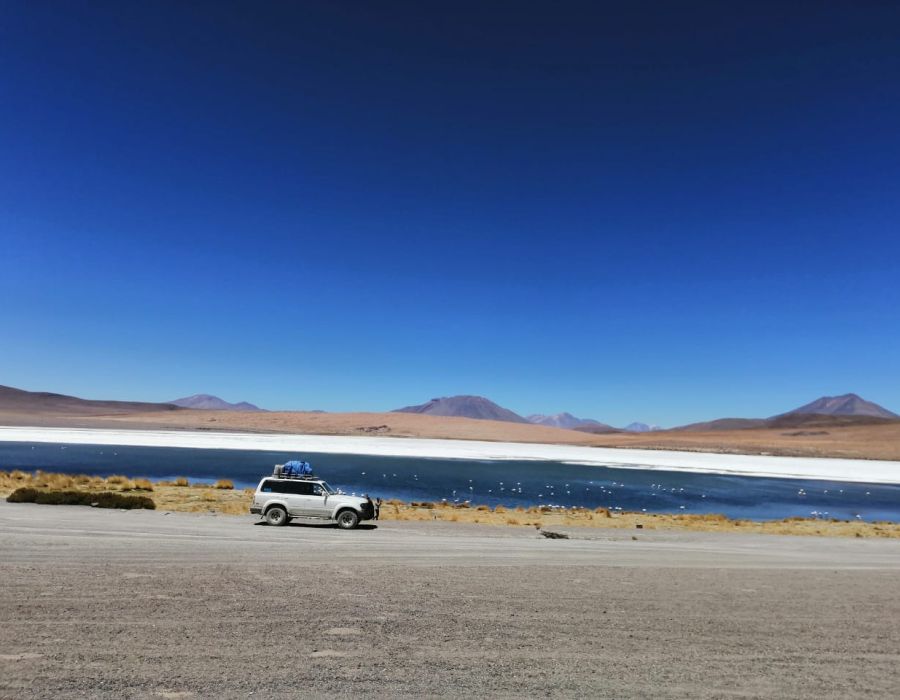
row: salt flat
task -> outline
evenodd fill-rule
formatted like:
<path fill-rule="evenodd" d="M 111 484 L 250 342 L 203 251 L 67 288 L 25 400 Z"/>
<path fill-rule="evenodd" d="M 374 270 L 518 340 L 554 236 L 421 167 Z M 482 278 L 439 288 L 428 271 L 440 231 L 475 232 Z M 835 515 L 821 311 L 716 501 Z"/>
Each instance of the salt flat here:
<path fill-rule="evenodd" d="M 900 484 L 900 461 L 770 456 L 592 447 L 587 446 L 412 438 L 223 432 L 96 429 L 32 427 L 0 427 L 0 441 L 246 450 L 267 450 L 283 452 L 349 454 L 446 459 L 489 460 L 541 460 L 627 469 L 644 469 L 784 478 L 816 479 L 849 482 Z"/>

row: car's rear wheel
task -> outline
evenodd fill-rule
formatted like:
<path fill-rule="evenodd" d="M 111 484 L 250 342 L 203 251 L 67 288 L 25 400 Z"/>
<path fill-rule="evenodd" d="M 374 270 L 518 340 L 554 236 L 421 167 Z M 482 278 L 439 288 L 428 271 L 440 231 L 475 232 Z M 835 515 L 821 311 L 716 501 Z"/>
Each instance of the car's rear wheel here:
<path fill-rule="evenodd" d="M 286 510 L 280 506 L 273 506 L 266 511 L 265 517 L 266 521 L 269 525 L 278 526 L 286 525 L 289 519 Z"/>
<path fill-rule="evenodd" d="M 355 511 L 347 509 L 340 512 L 337 517 L 337 523 L 340 528 L 345 529 L 352 529 L 356 528 L 359 522 L 358 514 Z"/>

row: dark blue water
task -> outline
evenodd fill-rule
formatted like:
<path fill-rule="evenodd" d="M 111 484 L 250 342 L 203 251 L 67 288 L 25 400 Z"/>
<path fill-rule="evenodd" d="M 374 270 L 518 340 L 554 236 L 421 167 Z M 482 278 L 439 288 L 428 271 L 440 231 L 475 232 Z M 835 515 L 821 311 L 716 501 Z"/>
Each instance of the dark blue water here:
<path fill-rule="evenodd" d="M 685 513 L 722 513 L 733 518 L 778 519 L 793 516 L 900 521 L 900 486 L 699 474 L 668 471 L 623 469 L 528 461 L 483 461 L 233 450 L 14 443 L 0 443 L 0 468 L 108 475 L 115 474 L 159 480 L 183 476 L 203 482 L 229 477 L 239 487 L 253 486 L 278 463 L 301 457 L 311 462 L 318 475 L 347 492 L 413 501 L 471 502 L 475 504 L 518 506 L 543 505 L 601 507 L 634 511 Z"/>

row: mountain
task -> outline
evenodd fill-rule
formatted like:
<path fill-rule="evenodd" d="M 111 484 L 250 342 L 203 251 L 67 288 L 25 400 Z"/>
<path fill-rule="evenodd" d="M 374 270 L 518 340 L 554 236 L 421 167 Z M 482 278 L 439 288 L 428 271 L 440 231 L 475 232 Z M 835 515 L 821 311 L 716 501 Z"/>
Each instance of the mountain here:
<path fill-rule="evenodd" d="M 550 415 L 536 414 L 527 416 L 527 421 L 539 425 L 569 429 L 574 429 L 582 427 L 593 426 L 599 428 L 605 428 L 611 430 L 615 430 L 610 426 L 592 419 L 584 419 L 578 418 L 571 414 L 566 412 L 556 414 Z"/>
<path fill-rule="evenodd" d="M 872 402 L 865 400 L 853 393 L 832 397 L 826 396 L 795 409 L 766 419 L 758 418 L 726 418 L 680 426 L 672 430 L 690 431 L 739 430 L 757 428 L 787 428 L 818 427 L 822 428 L 852 425 L 873 424 L 897 420 L 900 416 Z"/>
<path fill-rule="evenodd" d="M 395 409 L 393 412 L 413 413 L 438 416 L 459 417 L 522 423 L 529 423 L 526 419 L 510 410 L 502 407 L 484 397 L 467 395 L 435 398 L 424 404 Z"/>
<path fill-rule="evenodd" d="M 623 429 L 627 432 L 634 432 L 639 433 L 657 431 L 662 430 L 661 426 L 653 425 L 649 425 L 645 423 L 637 422 L 632 422 Z"/>
<path fill-rule="evenodd" d="M 892 419 L 900 418 L 898 415 L 872 402 L 865 400 L 853 393 L 833 397 L 827 395 L 805 405 L 774 417 L 779 419 L 783 416 L 799 414 L 809 414 L 839 416 L 863 416 Z"/>
<path fill-rule="evenodd" d="M 255 412 L 263 410 L 253 404 L 246 402 L 230 403 L 216 396 L 205 394 L 198 394 L 170 401 L 170 403 L 183 408 L 210 410 L 237 411 L 251 411 Z"/>
<path fill-rule="evenodd" d="M 44 392 L 33 392 L 0 385 L 0 412 L 27 414 L 56 414 L 74 416 L 95 416 L 180 410 L 179 407 L 170 403 L 156 403 L 123 401 L 89 400 L 67 395 Z"/>

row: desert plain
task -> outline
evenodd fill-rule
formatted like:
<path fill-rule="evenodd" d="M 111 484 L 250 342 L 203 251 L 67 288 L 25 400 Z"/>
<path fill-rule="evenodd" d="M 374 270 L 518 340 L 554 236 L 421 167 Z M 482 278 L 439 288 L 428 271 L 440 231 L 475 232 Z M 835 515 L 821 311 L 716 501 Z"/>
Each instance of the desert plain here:
<path fill-rule="evenodd" d="M 158 511 L 111 511 L 75 506 L 1 503 L 0 513 L 0 697 L 178 698 L 319 697 L 350 694 L 383 697 L 896 697 L 900 690 L 900 605 L 896 582 L 900 567 L 900 541 L 683 532 L 568 529 L 569 539 L 546 539 L 532 529 L 442 522 L 379 522 L 352 532 L 298 522 L 282 528 L 267 527 L 252 517 Z"/>

